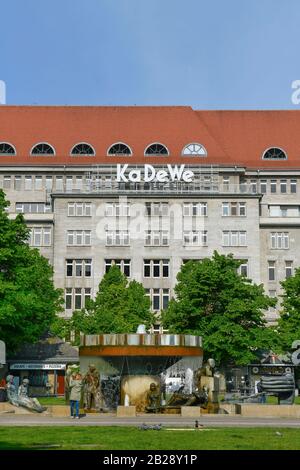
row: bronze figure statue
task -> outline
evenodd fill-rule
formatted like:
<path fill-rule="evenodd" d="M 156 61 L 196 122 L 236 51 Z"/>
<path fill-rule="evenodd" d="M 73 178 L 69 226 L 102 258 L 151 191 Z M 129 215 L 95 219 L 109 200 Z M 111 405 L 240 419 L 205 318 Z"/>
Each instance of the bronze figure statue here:
<path fill-rule="evenodd" d="M 153 412 L 155 413 L 159 411 L 161 403 L 160 402 L 160 391 L 158 386 L 153 382 L 150 384 L 150 388 L 147 394 L 147 405 L 144 409 L 148 412 Z"/>
<path fill-rule="evenodd" d="M 101 394 L 100 387 L 100 375 L 95 366 L 96 365 L 90 364 L 88 370 L 83 379 L 84 393 L 84 408 L 88 410 L 98 410 L 100 407 Z"/>

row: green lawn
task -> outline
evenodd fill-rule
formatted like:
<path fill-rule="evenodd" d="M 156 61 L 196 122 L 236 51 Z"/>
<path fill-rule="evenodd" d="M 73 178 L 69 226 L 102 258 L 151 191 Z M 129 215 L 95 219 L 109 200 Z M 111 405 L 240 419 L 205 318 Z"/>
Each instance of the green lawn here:
<path fill-rule="evenodd" d="M 268 396 L 267 399 L 267 403 L 270 404 L 277 404 L 278 402 L 277 397 L 273 396 Z M 299 405 L 300 403 L 300 397 L 298 396 L 299 397 L 295 397 L 295 399 L 294 404 L 295 404 Z"/>
<path fill-rule="evenodd" d="M 135 427 L 97 427 L 93 426 L 85 427 L 66 427 L 0 427 L 0 450 L 9 449 L 46 449 L 67 450 L 71 449 L 100 450 L 220 450 L 224 449 L 241 450 L 300 450 L 300 429 L 276 428 L 204 428 L 200 430 L 186 430 L 182 431 L 161 429 L 161 431 L 142 431 Z"/>
<path fill-rule="evenodd" d="M 65 399 L 64 397 L 39 397 L 38 399 L 41 404 L 42 405 L 46 406 L 55 405 L 64 405 L 66 404 Z"/>

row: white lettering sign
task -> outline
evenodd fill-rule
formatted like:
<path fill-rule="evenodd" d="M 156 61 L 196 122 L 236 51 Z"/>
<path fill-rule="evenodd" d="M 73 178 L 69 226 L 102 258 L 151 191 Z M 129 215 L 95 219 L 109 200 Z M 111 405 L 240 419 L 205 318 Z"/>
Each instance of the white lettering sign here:
<path fill-rule="evenodd" d="M 35 363 L 37 364 L 31 363 L 15 363 L 10 366 L 11 371 L 12 370 L 63 370 L 67 367 L 66 366 L 65 364 L 49 364 Z"/>
<path fill-rule="evenodd" d="M 188 183 L 193 181 L 194 175 L 193 171 L 189 170 L 185 170 L 185 165 L 181 164 L 180 166 L 176 165 L 173 166 L 169 164 L 167 166 L 167 170 L 161 170 L 163 169 L 156 170 L 153 166 L 149 164 L 145 164 L 143 171 L 140 169 L 136 169 L 128 170 L 128 164 L 117 164 L 117 182 L 150 182 L 155 181 L 163 183 L 168 182 L 183 181 Z"/>

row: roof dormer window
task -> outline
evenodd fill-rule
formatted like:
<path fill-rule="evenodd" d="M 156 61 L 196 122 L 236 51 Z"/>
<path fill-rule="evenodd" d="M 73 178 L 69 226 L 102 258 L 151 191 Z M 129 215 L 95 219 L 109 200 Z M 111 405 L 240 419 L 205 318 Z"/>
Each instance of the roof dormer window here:
<path fill-rule="evenodd" d="M 55 155 L 55 153 L 54 149 L 50 144 L 43 142 L 42 143 L 36 144 L 32 149 L 30 153 L 35 156 L 44 155 Z"/>
<path fill-rule="evenodd" d="M 275 148 L 270 148 L 265 151 L 262 158 L 264 160 L 287 160 L 287 156 L 285 152 L 280 148 L 279 148 L 273 147 Z"/>

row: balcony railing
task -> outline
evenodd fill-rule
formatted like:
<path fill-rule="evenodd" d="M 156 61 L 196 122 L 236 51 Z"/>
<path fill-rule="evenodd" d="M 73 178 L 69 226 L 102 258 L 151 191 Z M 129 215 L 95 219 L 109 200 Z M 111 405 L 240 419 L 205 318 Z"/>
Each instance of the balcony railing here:
<path fill-rule="evenodd" d="M 197 195 L 206 194 L 227 194 L 250 195 L 257 196 L 261 194 L 255 188 L 249 184 L 219 184 L 215 183 L 209 184 L 205 184 L 201 182 L 184 183 L 180 182 L 164 183 L 118 183 L 113 181 L 109 182 L 101 181 L 91 181 L 78 188 L 65 187 L 63 190 L 55 190 L 50 193 L 57 196 L 60 194 L 113 194 L 113 193 L 121 195 L 145 195 L 158 194 L 167 195 L 171 194 L 182 195 L 199 194 Z"/>

